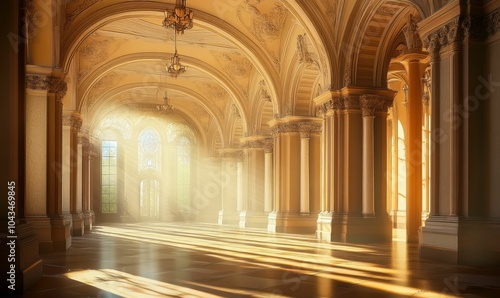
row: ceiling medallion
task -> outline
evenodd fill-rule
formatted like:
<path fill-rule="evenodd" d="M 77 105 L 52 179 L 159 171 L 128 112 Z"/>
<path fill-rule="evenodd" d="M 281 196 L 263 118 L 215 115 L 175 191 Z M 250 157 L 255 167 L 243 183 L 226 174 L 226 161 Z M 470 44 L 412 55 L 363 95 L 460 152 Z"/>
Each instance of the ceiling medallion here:
<path fill-rule="evenodd" d="M 191 29 L 193 26 L 193 21 L 194 13 L 191 9 L 186 7 L 186 0 L 176 0 L 176 7 L 172 10 L 168 10 L 164 11 L 165 17 L 163 22 L 163 26 L 167 28 L 173 28 L 177 34 L 179 33 L 183 34 L 185 29 Z"/>

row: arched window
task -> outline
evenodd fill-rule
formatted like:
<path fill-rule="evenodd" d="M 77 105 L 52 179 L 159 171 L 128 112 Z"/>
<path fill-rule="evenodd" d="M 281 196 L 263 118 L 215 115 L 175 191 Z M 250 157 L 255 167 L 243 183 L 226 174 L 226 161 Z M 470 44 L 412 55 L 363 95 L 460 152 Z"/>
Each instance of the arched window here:
<path fill-rule="evenodd" d="M 117 213 L 117 199 L 118 195 L 117 178 L 117 164 L 118 154 L 117 141 L 110 140 L 106 140 L 101 142 L 101 181 L 102 185 L 101 192 L 101 213 Z"/>
<path fill-rule="evenodd" d="M 148 170 L 153 170 L 160 171 L 161 167 L 161 157 L 160 153 L 161 147 L 160 136 L 155 130 L 151 128 L 147 128 L 140 134 L 139 139 L 139 171 Z"/>
<path fill-rule="evenodd" d="M 138 158 L 139 170 L 144 178 L 140 183 L 140 215 L 143 217 L 147 217 L 155 220 L 159 215 L 160 183 L 156 178 L 157 174 L 161 174 L 161 142 L 160 137 L 156 130 L 147 127 L 140 135 L 138 141 Z"/>
<path fill-rule="evenodd" d="M 191 173 L 191 142 L 186 136 L 182 136 L 177 139 L 177 202 L 177 206 L 181 209 L 185 210 L 189 210 L 190 202 L 190 187 L 191 181 L 190 177 Z"/>

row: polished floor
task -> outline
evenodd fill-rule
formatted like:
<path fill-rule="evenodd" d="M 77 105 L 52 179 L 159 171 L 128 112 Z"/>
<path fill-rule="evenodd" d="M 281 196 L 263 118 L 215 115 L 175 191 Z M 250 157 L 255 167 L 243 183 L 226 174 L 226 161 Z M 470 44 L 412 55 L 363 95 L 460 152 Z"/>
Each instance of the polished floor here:
<path fill-rule="evenodd" d="M 419 259 L 417 247 L 400 241 L 382 245 L 350 245 L 334 243 L 318 243 L 312 235 L 269 234 L 261 230 L 203 224 L 187 224 L 145 223 L 141 224 L 122 224 L 99 226 L 86 236 L 73 238 L 73 246 L 65 253 L 44 254 L 44 276 L 23 297 L 265 297 L 477 297 L 500 297 L 500 268 L 483 269 L 451 265 Z"/>

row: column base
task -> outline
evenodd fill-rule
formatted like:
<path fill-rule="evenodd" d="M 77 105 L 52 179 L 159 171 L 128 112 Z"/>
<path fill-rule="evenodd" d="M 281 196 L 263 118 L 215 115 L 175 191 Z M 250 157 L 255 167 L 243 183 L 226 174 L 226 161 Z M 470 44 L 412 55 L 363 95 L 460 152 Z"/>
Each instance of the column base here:
<path fill-rule="evenodd" d="M 93 211 L 85 211 L 83 212 L 84 228 L 85 232 L 89 232 L 93 229 L 94 215 Z"/>
<path fill-rule="evenodd" d="M 431 216 L 426 222 L 425 226 L 421 227 L 420 244 L 420 256 L 423 258 L 441 261 L 454 264 L 473 266 L 496 266 L 500 265 L 500 231 L 500 221 L 496 220 L 473 218 L 465 218 L 441 216 Z"/>
<path fill-rule="evenodd" d="M 268 215 L 262 212 L 258 212 L 242 211 L 239 216 L 239 227 L 242 228 L 266 228 L 268 224 Z"/>
<path fill-rule="evenodd" d="M 80 213 L 72 213 L 72 236 L 83 236 L 85 232 L 85 229 L 83 215 L 80 211 Z"/>
<path fill-rule="evenodd" d="M 348 215 L 338 215 L 334 214 L 332 217 L 332 232 L 331 240 L 335 242 L 358 243 L 372 243 L 389 242 L 392 238 L 392 229 L 389 217 L 368 217 Z"/>
<path fill-rule="evenodd" d="M 66 251 L 70 247 L 72 242 L 71 231 L 71 225 L 72 221 L 66 217 L 61 215 L 62 216 L 55 216 L 50 218 L 51 230 L 51 236 L 53 247 L 53 252 L 57 252 Z"/>
<path fill-rule="evenodd" d="M 307 234 L 315 234 L 317 227 L 317 215 L 292 213 L 287 213 L 271 212 L 268 216 L 268 224 L 267 228 L 268 232 L 275 233 L 284 233 Z"/>
<path fill-rule="evenodd" d="M 238 225 L 239 223 L 240 218 L 239 217 L 239 213 L 235 211 L 228 211 L 220 210 L 218 216 L 218 224 L 221 225 Z"/>
<path fill-rule="evenodd" d="M 318 214 L 317 222 L 316 235 L 316 236 L 319 241 L 326 242 L 332 242 L 332 213 L 328 212 L 322 212 Z"/>
<path fill-rule="evenodd" d="M 52 227 L 51 222 L 49 217 L 43 216 L 28 216 L 26 219 L 31 225 L 38 239 L 39 247 L 39 253 L 48 253 L 53 252 L 52 231 Z"/>

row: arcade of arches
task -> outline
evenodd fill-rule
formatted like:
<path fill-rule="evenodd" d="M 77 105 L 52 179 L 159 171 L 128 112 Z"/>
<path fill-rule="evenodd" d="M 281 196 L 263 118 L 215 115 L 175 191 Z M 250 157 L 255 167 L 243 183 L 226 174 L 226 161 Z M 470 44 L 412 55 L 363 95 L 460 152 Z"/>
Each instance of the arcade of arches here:
<path fill-rule="evenodd" d="M 247 228 L 258 228 L 269 233 L 311 234 L 322 242 L 370 243 L 388 242 L 395 238 L 418 244 L 420 257 L 458 264 L 479 265 L 500 263 L 500 138 L 500 118 L 495 115 L 500 111 L 500 40 L 499 25 L 500 1 L 388 0 L 351 1 L 343 0 L 247 0 L 187 1 L 187 6 L 194 10 L 194 27 L 179 34 L 162 26 L 164 10 L 174 8 L 173 0 L 130 1 L 118 0 L 7 0 L 2 31 L 9 41 L 2 46 L 2 59 L 8 59 L 9 67 L 2 71 L 2 90 L 7 90 L 11 99 L 2 104 L 2 125 L 12 127 L 2 149 L 2 164 L 9 165 L 5 181 L 16 180 L 19 254 L 26 254 L 22 264 L 28 285 L 40 275 L 39 253 L 66 251 L 74 238 L 90 233 L 97 223 L 156 221 L 163 222 L 192 221 Z M 174 43 L 186 71 L 173 78 L 166 69 L 174 52 Z"/>

